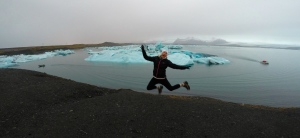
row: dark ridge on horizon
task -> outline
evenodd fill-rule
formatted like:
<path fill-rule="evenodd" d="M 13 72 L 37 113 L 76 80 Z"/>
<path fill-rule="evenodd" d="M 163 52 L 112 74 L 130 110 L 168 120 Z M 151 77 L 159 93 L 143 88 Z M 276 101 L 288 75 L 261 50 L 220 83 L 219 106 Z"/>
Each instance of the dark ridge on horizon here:
<path fill-rule="evenodd" d="M 120 46 L 134 44 L 132 43 L 121 43 L 107 42 L 103 42 L 105 43 L 95 44 L 81 44 L 63 45 L 59 45 L 41 46 L 35 46 L 23 47 L 5 48 L 0 49 L 0 55 L 8 55 L 6 56 L 12 55 L 16 55 L 23 54 L 27 55 L 32 54 L 41 54 L 45 52 L 56 50 L 62 49 L 60 50 L 75 49 L 79 49 L 89 47 L 96 47 L 113 46 Z"/>
<path fill-rule="evenodd" d="M 93 44 L 81 44 L 63 45 L 59 45 L 39 46 L 17 47 L 9 48 L 0 48 L 0 55 L 7 55 L 7 56 L 23 54 L 27 55 L 34 54 L 41 54 L 45 52 L 53 51 L 55 50 L 80 49 L 88 47 L 95 47 L 116 46 L 134 45 L 149 44 L 156 44 L 152 42 L 140 43 L 123 43 L 107 42 L 103 42 L 105 43 Z M 235 43 L 229 42 L 223 39 L 216 39 L 211 41 L 207 41 L 198 39 L 191 38 L 185 39 L 181 39 L 177 38 L 173 43 L 167 43 L 161 42 L 163 43 L 169 45 L 167 44 L 180 45 L 196 45 L 217 46 L 222 46 L 239 47 L 260 48 L 264 48 L 283 49 L 296 50 L 300 50 L 300 47 L 294 45 L 274 44 L 264 44 L 266 45 L 260 44 L 240 43 Z M 283 47 L 277 47 L 279 46 L 285 46 Z"/>
<path fill-rule="evenodd" d="M 223 39 L 216 39 L 211 41 L 197 40 L 192 38 L 188 39 L 181 39 L 177 38 L 173 43 L 174 44 L 189 45 L 219 45 L 226 44 L 230 43 L 225 40 Z"/>

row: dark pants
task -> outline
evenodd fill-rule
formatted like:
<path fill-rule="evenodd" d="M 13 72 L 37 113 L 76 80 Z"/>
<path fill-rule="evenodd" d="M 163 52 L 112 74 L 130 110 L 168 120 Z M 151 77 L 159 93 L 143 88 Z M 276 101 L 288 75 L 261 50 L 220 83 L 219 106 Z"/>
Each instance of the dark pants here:
<path fill-rule="evenodd" d="M 159 84 L 161 84 L 165 86 L 169 91 L 172 91 L 181 87 L 179 86 L 181 85 L 177 84 L 173 86 L 171 85 L 167 79 L 168 78 L 162 79 L 160 79 L 152 78 L 149 83 L 147 87 L 147 90 L 152 90 L 158 88 L 154 85 Z"/>

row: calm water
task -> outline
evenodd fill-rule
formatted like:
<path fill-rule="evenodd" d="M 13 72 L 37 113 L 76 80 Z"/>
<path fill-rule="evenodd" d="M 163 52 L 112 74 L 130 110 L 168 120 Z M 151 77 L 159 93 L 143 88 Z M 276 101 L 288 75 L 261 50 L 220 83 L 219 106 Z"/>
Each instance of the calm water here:
<path fill-rule="evenodd" d="M 203 96 L 210 97 L 232 102 L 250 104 L 264 105 L 278 107 L 300 107 L 300 74 L 299 70 L 300 66 L 298 60 L 300 57 L 300 50 L 294 50 L 259 48 L 233 47 L 201 46 L 187 46 L 183 48 L 196 52 L 217 55 L 231 61 L 231 64 L 209 66 L 202 64 L 196 64 L 189 70 L 176 70 L 169 68 L 167 70 L 167 76 L 171 84 L 181 83 L 182 81 L 187 80 L 192 88 L 189 92 L 183 88 L 170 92 L 164 88 L 163 94 L 190 95 Z M 152 64 L 123 64 L 95 62 L 88 62 L 84 60 L 88 55 L 86 51 L 82 50 L 76 50 L 74 54 L 63 57 L 54 57 L 39 61 L 24 63 L 14 68 L 20 68 L 38 71 L 90 84 L 104 87 L 117 89 L 121 88 L 130 89 L 143 92 L 157 93 L 156 89 L 152 91 L 147 91 L 146 87 L 152 76 Z M 258 62 L 265 59 L 271 63 L 268 65 L 261 64 Z M 45 64 L 46 68 L 38 68 L 38 64 Z"/>

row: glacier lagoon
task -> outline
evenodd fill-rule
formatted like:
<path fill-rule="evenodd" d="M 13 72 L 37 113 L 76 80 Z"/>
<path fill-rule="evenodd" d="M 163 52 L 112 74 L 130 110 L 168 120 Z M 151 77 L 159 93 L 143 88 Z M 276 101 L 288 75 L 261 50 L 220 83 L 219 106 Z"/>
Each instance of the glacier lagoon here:
<path fill-rule="evenodd" d="M 163 94 L 185 95 L 194 96 L 204 96 L 223 100 L 231 102 L 247 104 L 263 105 L 277 107 L 300 107 L 300 85 L 298 84 L 300 80 L 299 64 L 296 60 L 300 58 L 299 50 L 264 48 L 234 47 L 222 46 L 183 46 L 183 49 L 197 53 L 204 53 L 208 55 L 215 55 L 222 59 L 215 59 L 222 64 L 214 65 L 209 65 L 202 61 L 193 61 L 193 65 L 190 70 L 176 70 L 169 68 L 167 70 L 167 77 L 172 85 L 187 80 L 191 87 L 190 92 L 183 88 L 171 92 L 165 89 L 163 90 Z M 33 70 L 42 72 L 81 82 L 108 88 L 118 89 L 122 88 L 127 89 L 131 89 L 137 91 L 157 94 L 157 90 L 147 91 L 146 87 L 152 76 L 153 65 L 144 61 L 136 62 L 140 57 L 135 59 L 127 58 L 123 63 L 119 61 L 113 62 L 93 61 L 91 57 L 93 53 L 102 52 L 96 48 L 90 49 L 83 49 L 75 50 L 74 54 L 66 56 L 56 56 L 32 62 L 23 63 L 10 68 L 17 68 Z M 265 65 L 259 63 L 262 60 L 266 60 L 271 64 Z M 45 68 L 38 68 L 39 64 L 45 64 Z M 190 60 L 183 63 L 177 62 L 180 64 L 191 64 Z M 131 48 L 139 48 L 139 46 L 134 46 Z M 122 51 L 125 52 L 129 50 Z"/>

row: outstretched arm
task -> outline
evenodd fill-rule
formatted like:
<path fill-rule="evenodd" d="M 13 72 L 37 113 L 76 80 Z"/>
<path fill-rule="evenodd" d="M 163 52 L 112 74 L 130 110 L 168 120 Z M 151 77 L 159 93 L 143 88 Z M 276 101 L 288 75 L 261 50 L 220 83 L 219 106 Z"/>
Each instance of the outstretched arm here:
<path fill-rule="evenodd" d="M 168 65 L 170 68 L 177 69 L 182 69 L 182 70 L 186 69 L 190 69 L 191 66 L 189 65 L 184 66 L 178 65 L 175 64 L 170 61 L 169 61 Z"/>
<path fill-rule="evenodd" d="M 141 48 L 144 59 L 148 60 L 149 61 L 153 61 L 154 59 L 153 58 L 148 56 L 146 53 L 145 48 L 144 50 L 144 45 L 141 45 Z"/>

